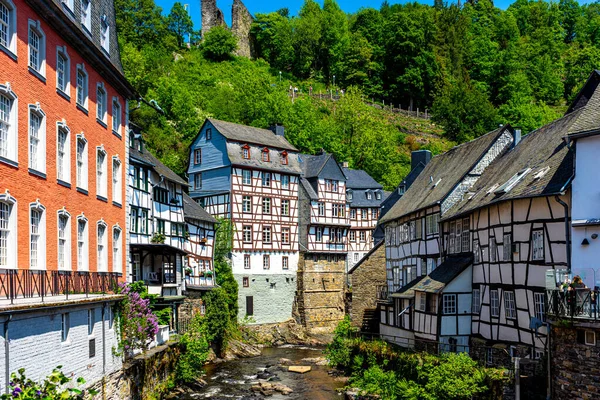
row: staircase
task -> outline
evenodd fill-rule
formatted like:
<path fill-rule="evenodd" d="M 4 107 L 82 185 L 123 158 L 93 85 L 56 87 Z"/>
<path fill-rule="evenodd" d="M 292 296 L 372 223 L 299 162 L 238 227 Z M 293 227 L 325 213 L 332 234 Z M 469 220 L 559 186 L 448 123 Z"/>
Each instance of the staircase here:
<path fill-rule="evenodd" d="M 363 332 L 375 333 L 379 333 L 379 314 L 377 308 L 373 309 L 365 309 L 363 315 L 361 330 Z"/>

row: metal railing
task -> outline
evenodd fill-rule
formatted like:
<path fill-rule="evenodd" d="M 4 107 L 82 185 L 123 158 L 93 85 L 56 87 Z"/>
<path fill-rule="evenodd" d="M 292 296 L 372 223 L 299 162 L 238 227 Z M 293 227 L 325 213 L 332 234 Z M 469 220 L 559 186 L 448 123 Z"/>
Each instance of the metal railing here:
<path fill-rule="evenodd" d="M 80 294 L 86 295 L 95 294 L 115 293 L 121 274 L 105 272 L 61 271 L 33 270 L 23 270 L 1 269 L 0 274 L 0 299 L 6 298 L 13 305 L 15 300 L 21 298 L 40 298 L 43 302 L 45 297 L 65 295 L 68 300 L 69 295 Z"/>
<path fill-rule="evenodd" d="M 598 312 L 598 291 L 587 288 L 578 288 L 569 290 L 547 290 L 548 307 L 547 314 L 555 317 L 589 319 L 598 320 L 600 316 Z"/>

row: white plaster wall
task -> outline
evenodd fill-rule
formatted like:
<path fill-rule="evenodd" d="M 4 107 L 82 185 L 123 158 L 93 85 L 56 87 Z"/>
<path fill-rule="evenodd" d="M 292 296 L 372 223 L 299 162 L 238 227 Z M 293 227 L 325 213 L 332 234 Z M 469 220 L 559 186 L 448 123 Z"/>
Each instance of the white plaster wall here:
<path fill-rule="evenodd" d="M 246 252 L 232 252 L 232 269 L 234 274 L 245 275 L 257 274 L 264 275 L 275 275 L 295 273 L 297 271 L 299 255 L 299 252 L 286 252 L 276 251 L 272 252 L 260 251 L 250 251 Z M 263 269 L 263 255 L 270 255 L 270 269 Z M 244 254 L 250 254 L 250 269 L 244 269 Z M 289 269 L 285 270 L 282 267 L 282 259 L 284 256 L 288 256 Z"/>
<path fill-rule="evenodd" d="M 572 184 L 572 216 L 573 220 L 584 219 L 600 218 L 600 175 L 597 168 L 598 158 L 600 151 L 600 136 L 594 136 L 576 140 L 576 173 L 575 178 Z"/>
<path fill-rule="evenodd" d="M 414 347 L 414 333 L 410 331 L 404 330 L 396 327 L 383 324 L 380 324 L 380 335 L 383 340 L 393 343 L 397 344 L 403 347 Z"/>
<path fill-rule="evenodd" d="M 122 366 L 122 359 L 112 354 L 112 349 L 118 347 L 118 341 L 115 321 L 109 330 L 108 313 L 104 315 L 106 321 L 102 322 L 102 309 L 103 303 L 94 303 L 85 305 L 72 305 L 44 311 L 34 311 L 14 315 L 8 326 L 9 352 L 9 366 L 10 372 L 15 372 L 21 368 L 25 368 L 27 377 L 37 381 L 42 380 L 58 365 L 63 365 L 62 371 L 68 376 L 74 378 L 83 377 L 86 381 L 86 386 L 94 384 L 106 374 L 119 370 Z M 69 339 L 63 343 L 61 339 L 61 315 L 64 311 L 70 313 L 70 324 Z M 88 311 L 91 307 L 95 309 L 96 320 L 93 334 L 88 336 Z M 96 339 L 96 353 L 94 358 L 89 358 L 89 341 L 92 337 Z M 2 337 L 1 343 L 2 361 L 4 366 L 5 346 L 4 329 L 0 333 Z M 103 372 L 103 329 L 105 333 L 105 352 L 106 368 Z M 5 381 L 1 378 L 0 387 L 3 393 Z M 1 317 L 0 322 L 3 327 L 7 317 Z"/>

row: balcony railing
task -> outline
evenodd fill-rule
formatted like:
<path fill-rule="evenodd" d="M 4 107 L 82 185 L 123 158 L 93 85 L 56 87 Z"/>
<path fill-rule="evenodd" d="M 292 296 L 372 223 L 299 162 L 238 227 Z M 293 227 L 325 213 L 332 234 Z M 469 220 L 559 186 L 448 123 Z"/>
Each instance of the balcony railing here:
<path fill-rule="evenodd" d="M 568 318 L 589 319 L 596 320 L 600 319 L 600 315 L 598 311 L 598 298 L 599 292 L 588 288 L 579 288 L 568 290 L 547 290 L 548 306 L 548 315 L 560 318 Z"/>
<path fill-rule="evenodd" d="M 119 273 L 99 272 L 61 271 L 33 270 L 23 270 L 1 269 L 0 274 L 0 299 L 6 298 L 12 305 L 17 298 L 40 298 L 43 302 L 45 297 L 64 295 L 68 301 L 70 295 L 82 294 L 87 297 L 91 294 L 100 294 L 115 293 L 120 275 Z"/>

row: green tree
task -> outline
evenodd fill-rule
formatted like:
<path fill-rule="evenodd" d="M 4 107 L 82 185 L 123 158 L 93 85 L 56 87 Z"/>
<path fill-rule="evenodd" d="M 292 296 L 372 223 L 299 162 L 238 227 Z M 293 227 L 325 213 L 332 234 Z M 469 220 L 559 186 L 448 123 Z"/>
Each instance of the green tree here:
<path fill-rule="evenodd" d="M 237 49 L 237 38 L 226 27 L 220 26 L 215 26 L 208 31 L 205 36 L 202 48 L 205 56 L 209 59 L 215 61 L 222 61 L 230 59 L 232 57 L 232 53 Z"/>
<path fill-rule="evenodd" d="M 175 2 L 167 18 L 168 28 L 176 37 L 178 46 L 181 48 L 185 46 L 185 40 L 186 36 L 191 39 L 193 32 L 193 23 L 187 11 L 180 2 Z"/>

